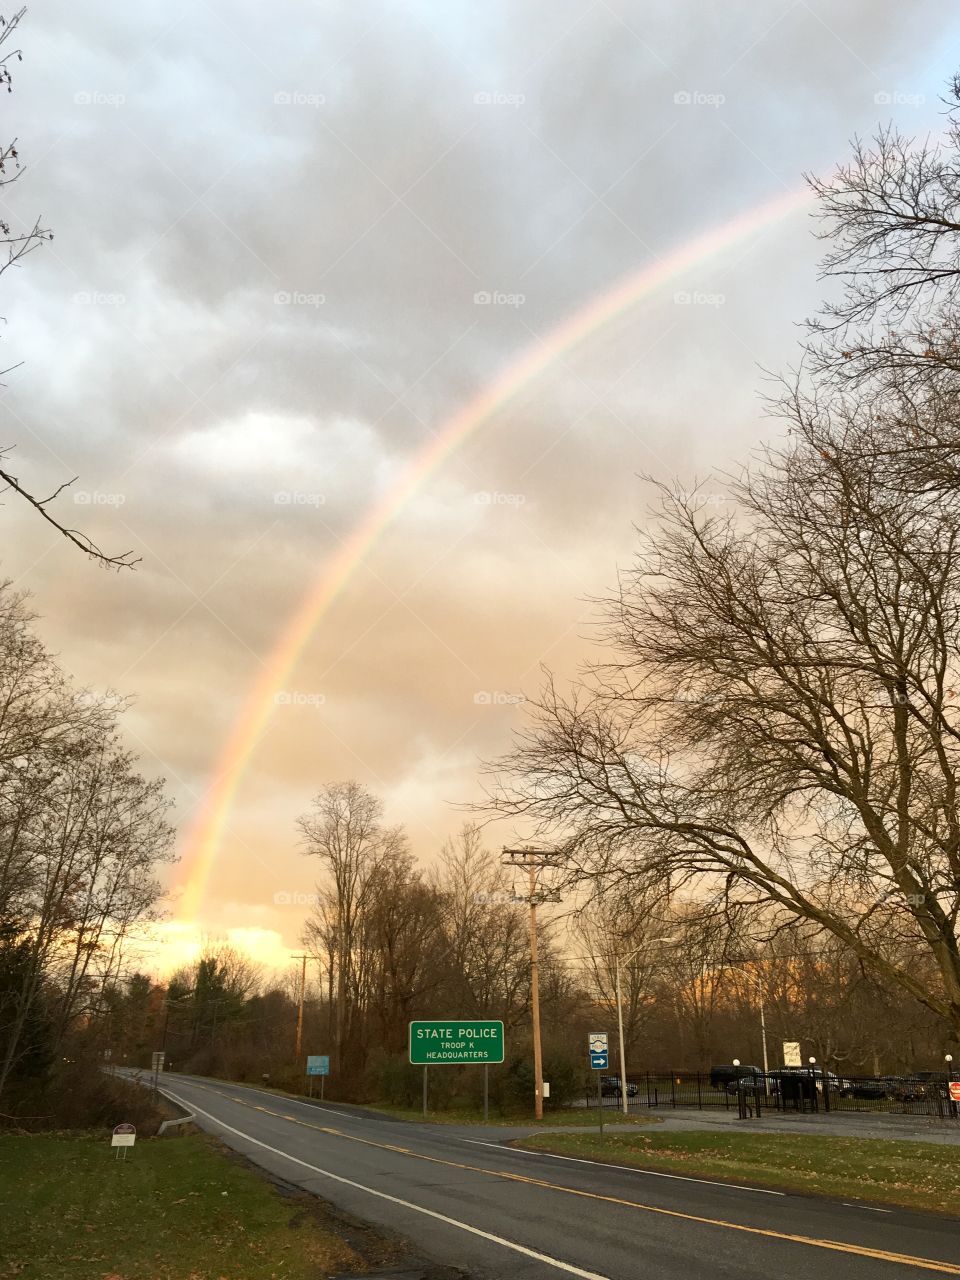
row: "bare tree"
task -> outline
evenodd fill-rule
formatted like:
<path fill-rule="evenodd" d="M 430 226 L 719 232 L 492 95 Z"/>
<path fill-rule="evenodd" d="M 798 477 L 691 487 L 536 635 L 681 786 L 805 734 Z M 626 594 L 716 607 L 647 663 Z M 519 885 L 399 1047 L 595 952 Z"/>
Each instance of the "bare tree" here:
<path fill-rule="evenodd" d="M 886 439 L 876 442 L 905 489 L 960 489 L 960 126 L 960 78 L 956 76 L 948 88 L 946 129 L 941 139 L 915 141 L 888 125 L 869 142 L 854 139 L 851 159 L 827 178 L 807 177 L 818 201 L 816 212 L 826 250 L 821 266 L 823 278 L 839 282 L 841 290 L 808 325 L 807 367 L 820 394 L 853 393 L 861 403 L 877 402 L 887 425 Z"/>
<path fill-rule="evenodd" d="M 669 891 L 693 883 L 732 915 L 768 906 L 783 923 L 801 917 L 830 933 L 884 982 L 909 993 L 960 1034 L 960 817 L 957 805 L 960 780 L 960 512 L 948 496 L 903 493 L 883 464 L 884 427 L 872 404 L 864 411 L 796 423 L 797 441 L 731 485 L 732 516 L 707 515 L 695 496 L 662 486 L 659 519 L 606 611 L 608 638 L 619 652 L 564 696 L 549 679 L 528 726 L 499 768 L 490 799 L 493 810 L 523 818 L 536 836 L 566 847 L 572 877 L 601 876 Z M 935 976 L 932 984 L 910 955 L 927 956 Z"/>
<path fill-rule="evenodd" d="M 132 756 L 119 744 L 116 724 L 123 703 L 74 690 L 31 629 L 32 618 L 23 595 L 0 583 L 0 971 L 6 958 L 13 961 L 0 985 L 0 1091 L 30 1047 L 27 1030 L 43 1002 L 51 1043 L 58 1044 L 72 1024 L 95 1009 L 107 985 L 117 979 L 125 940 L 134 925 L 150 918 L 161 893 L 154 871 L 169 858 L 172 833 L 165 817 L 168 806 L 161 783 L 142 779 Z"/>
<path fill-rule="evenodd" d="M 388 860 L 377 875 L 370 901 L 365 905 L 361 960 L 360 1007 L 367 1013 L 366 1028 L 387 1051 L 402 1052 L 406 1047 L 408 1021 L 441 987 L 446 971 L 442 912 L 438 894 L 416 869 L 409 853 Z M 362 1044 L 361 1060 L 365 1059 L 368 1042 Z"/>
<path fill-rule="evenodd" d="M 53 502 L 77 480 L 77 476 L 60 484 L 45 498 L 27 489 L 10 469 L 7 459 L 12 447 L 0 447 L 0 494 L 7 490 L 14 492 L 32 506 L 41 517 L 76 547 L 102 565 L 119 569 L 134 567 L 139 560 L 132 551 L 110 556 L 101 550 L 89 536 L 59 520 L 52 512 Z M 42 218 L 38 218 L 21 229 L 12 227 L 8 221 L 0 218 L 0 247 L 6 247 L 6 256 L 0 256 L 0 274 L 21 264 L 24 258 L 46 242 L 53 240 L 53 232 L 45 226 Z M 8 19 L 0 15 L 0 87 L 12 92 L 11 65 L 14 59 L 23 61 L 20 47 L 12 47 L 12 42 L 27 11 L 23 6 Z M 18 139 L 0 143 L 0 190 L 20 180 L 23 173 L 18 147 Z M 0 372 L 1 378 L 17 366 L 10 366 Z"/>
<path fill-rule="evenodd" d="M 575 917 L 575 936 L 583 956 L 583 969 L 590 977 L 597 1001 L 615 1010 L 617 962 L 619 958 L 625 1046 L 630 1058 L 638 1044 L 649 1012 L 658 978 L 665 975 L 672 979 L 676 972 L 673 949 L 665 949 L 661 940 L 677 932 L 677 920 L 670 914 L 669 903 L 652 902 L 649 895 L 621 882 L 611 890 L 592 895 Z"/>
<path fill-rule="evenodd" d="M 869 144 L 854 138 L 852 157 L 828 178 L 807 177 L 818 200 L 816 215 L 822 224 L 821 238 L 829 245 L 821 266 L 824 278 L 840 280 L 843 290 L 809 326 L 821 341 L 813 346 L 820 366 L 837 374 L 845 383 L 859 385 L 879 379 L 906 388 L 922 385 L 933 369 L 953 380 L 960 369 L 957 310 L 960 293 L 960 123 L 960 79 L 957 75 L 949 86 L 947 125 L 943 141 L 913 141 L 890 125 L 880 130 Z"/>
<path fill-rule="evenodd" d="M 144 781 L 135 771 L 131 757 L 120 749 L 112 733 L 98 727 L 44 758 L 39 768 L 19 770 L 6 784 L 13 820 L 8 824 L 6 812 L 0 826 L 7 858 L 18 869 L 4 896 L 3 925 L 18 943 L 22 961 L 18 986 L 7 991 L 0 1033 L 0 1094 L 24 1050 L 24 1031 L 43 989 L 48 987 L 53 1042 L 59 1044 L 74 1018 L 94 1007 L 106 984 L 116 978 L 122 941 L 136 921 L 146 918 L 163 893 L 154 875 L 158 864 L 169 860 L 172 832 L 165 819 L 167 806 L 160 783 Z"/>
<path fill-rule="evenodd" d="M 483 846 L 480 829 L 468 823 L 441 850 L 432 878 L 442 900 L 450 1006 L 474 1015 L 501 1018 L 512 1028 L 526 1018 L 530 996 L 530 955 L 526 916 L 522 908 L 523 900 L 515 897 L 509 875 L 496 856 Z"/>
<path fill-rule="evenodd" d="M 335 975 L 335 1038 L 338 1070 L 342 1071 L 348 1051 L 348 1040 L 357 1034 L 356 1019 L 361 962 L 362 926 L 364 911 L 376 892 L 377 876 L 389 862 L 405 852 L 406 840 L 401 828 L 383 826 L 382 805 L 378 798 L 354 781 L 330 785 L 319 792 L 310 811 L 298 820 L 305 854 L 319 859 L 328 881 L 320 887 L 326 909 L 314 914 L 313 935 L 325 939 L 330 953 L 331 973 Z"/>

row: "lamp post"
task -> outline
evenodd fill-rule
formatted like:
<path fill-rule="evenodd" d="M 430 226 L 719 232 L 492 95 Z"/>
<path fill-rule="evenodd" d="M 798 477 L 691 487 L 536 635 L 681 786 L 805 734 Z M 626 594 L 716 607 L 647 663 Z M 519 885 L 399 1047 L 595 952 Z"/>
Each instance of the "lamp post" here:
<path fill-rule="evenodd" d="M 628 1104 L 625 1057 L 625 1045 L 621 988 L 621 959 L 618 952 L 615 952 L 615 994 L 617 1007 L 621 1105 L 624 1114 L 628 1115 Z M 662 937 L 647 940 L 635 949 L 624 959 L 623 963 L 628 963 L 644 948 L 655 944 L 672 942 L 674 939 L 667 937 Z"/>
<path fill-rule="evenodd" d="M 758 977 L 742 966 L 729 966 L 749 978 L 756 984 L 757 990 L 761 1025 L 763 1066 L 765 1075 L 769 1074 L 769 1065 L 763 992 L 763 987 Z"/>
<path fill-rule="evenodd" d="M 960 1115 L 960 1106 L 951 1098 L 950 1085 L 954 1078 L 952 1065 L 953 1061 L 953 1055 L 949 1052 L 944 1055 L 944 1060 L 946 1065 L 947 1079 L 947 1094 L 949 1113 L 955 1116 Z"/>
<path fill-rule="evenodd" d="M 735 1056 L 731 1062 L 736 1072 L 736 1087 L 738 1111 L 738 1119 L 747 1119 L 746 1099 L 743 1078 L 739 1070 L 741 1064 L 741 1060 Z"/>

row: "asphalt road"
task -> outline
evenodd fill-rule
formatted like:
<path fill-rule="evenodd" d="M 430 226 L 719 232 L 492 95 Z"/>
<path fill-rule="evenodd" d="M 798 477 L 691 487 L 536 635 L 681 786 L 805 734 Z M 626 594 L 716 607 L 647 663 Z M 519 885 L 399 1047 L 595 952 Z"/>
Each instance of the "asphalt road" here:
<path fill-rule="evenodd" d="M 357 1217 L 409 1238 L 420 1255 L 479 1277 L 518 1280 L 555 1280 L 564 1275 L 604 1280 L 874 1280 L 960 1275 L 960 1221 L 898 1210 L 882 1211 L 858 1205 L 611 1167 L 507 1149 L 492 1140 L 496 1131 L 408 1123 L 332 1104 L 317 1107 L 251 1088 L 172 1075 L 164 1077 L 164 1092 L 196 1114 L 198 1124 L 270 1172 L 321 1197 Z"/>

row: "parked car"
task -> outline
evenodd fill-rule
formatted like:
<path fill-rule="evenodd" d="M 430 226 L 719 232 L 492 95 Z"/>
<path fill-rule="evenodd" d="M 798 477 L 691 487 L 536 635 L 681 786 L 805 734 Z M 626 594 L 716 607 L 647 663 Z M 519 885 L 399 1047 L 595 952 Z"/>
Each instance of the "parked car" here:
<path fill-rule="evenodd" d="M 600 1083 L 602 1096 L 612 1096 L 621 1097 L 621 1091 L 620 1078 L 617 1076 L 602 1076 Z M 628 1098 L 635 1097 L 639 1095 L 639 1088 L 636 1083 L 628 1080 L 626 1086 L 626 1093 Z"/>
<path fill-rule="evenodd" d="M 771 1083 L 767 1075 L 761 1072 L 747 1076 L 741 1076 L 728 1082 L 726 1086 L 726 1093 L 733 1095 L 737 1094 L 741 1089 L 745 1092 L 753 1094 L 759 1093 L 765 1095 L 772 1092 Z"/>
<path fill-rule="evenodd" d="M 710 1083 L 712 1088 L 717 1091 L 724 1090 L 733 1082 L 736 1089 L 735 1082 L 739 1079 L 746 1079 L 763 1075 L 763 1070 L 758 1066 L 741 1064 L 737 1066 L 730 1064 L 722 1064 L 711 1068 L 710 1075 Z"/>
<path fill-rule="evenodd" d="M 802 1099 L 812 1100 L 817 1092 L 822 1091 L 822 1083 L 806 1068 L 783 1067 L 769 1072 L 766 1078 L 768 1091 L 779 1095 L 784 1103 L 798 1102 Z"/>
<path fill-rule="evenodd" d="M 919 1071 L 898 1079 L 893 1096 L 901 1101 L 912 1101 L 922 1099 L 934 1099 L 938 1096 L 943 1099 L 948 1098 L 948 1076 L 942 1071 Z"/>
<path fill-rule="evenodd" d="M 891 1096 L 893 1087 L 891 1078 L 855 1078 L 842 1083 L 846 1086 L 845 1090 L 853 1099 L 867 1100 L 879 1100 Z"/>
<path fill-rule="evenodd" d="M 840 1078 L 833 1072 L 825 1071 L 819 1067 L 813 1067 L 813 1074 L 821 1093 L 826 1086 L 831 1092 L 842 1094 L 850 1093 L 851 1082 Z"/>

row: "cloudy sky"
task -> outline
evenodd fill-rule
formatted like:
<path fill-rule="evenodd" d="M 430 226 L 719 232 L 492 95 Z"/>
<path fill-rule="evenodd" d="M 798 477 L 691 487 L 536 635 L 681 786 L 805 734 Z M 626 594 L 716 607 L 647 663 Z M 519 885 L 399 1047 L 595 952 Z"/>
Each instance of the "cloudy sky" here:
<path fill-rule="evenodd" d="M 147 770 L 169 778 L 185 861 L 169 877 L 176 890 L 192 867 L 197 827 L 218 784 L 233 795 L 219 852 L 195 920 L 168 932 L 167 962 L 204 932 L 246 940 L 274 960 L 297 944 L 305 907 L 281 899 L 311 892 L 314 872 L 298 851 L 294 819 L 324 782 L 355 776 L 376 790 L 426 862 L 463 817 L 453 806 L 477 797 L 477 761 L 502 751 L 545 662 L 568 676 L 589 653 L 591 605 L 626 561 L 651 494 L 642 473 L 705 480 L 776 431 L 758 402 L 761 372 L 796 360 L 797 322 L 817 307 L 817 249 L 805 207 L 762 219 L 720 252 L 685 256 L 682 248 L 800 189 L 803 171 L 826 172 L 847 154 L 849 138 L 891 118 L 912 134 L 940 130 L 942 85 L 957 67 L 960 18 L 949 0 L 846 2 L 655 0 L 350 0 L 189 0 L 35 0 L 24 20 L 5 134 L 17 135 L 27 174 L 3 195 L 4 215 L 18 228 L 41 214 L 57 238 L 2 280 L 5 360 L 2 443 L 14 445 L 19 478 L 38 492 L 79 475 L 60 512 L 113 552 L 132 549 L 143 559 L 135 574 L 108 574 L 83 559 L 8 497 L 0 513 L 0 572 L 33 591 L 42 634 L 82 684 L 137 696 L 125 727 Z M 270 715 L 244 769 L 224 778 L 224 756 L 298 609 L 342 567 L 345 544 L 392 504 L 398 510 L 319 616 L 293 668 L 270 693 Z M 679 253 L 680 269 L 551 357 L 551 334 L 599 307 L 623 281 Z M 421 463 L 475 398 L 526 360 L 539 368 L 432 469 Z"/>

